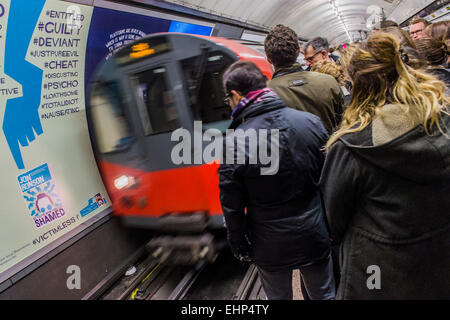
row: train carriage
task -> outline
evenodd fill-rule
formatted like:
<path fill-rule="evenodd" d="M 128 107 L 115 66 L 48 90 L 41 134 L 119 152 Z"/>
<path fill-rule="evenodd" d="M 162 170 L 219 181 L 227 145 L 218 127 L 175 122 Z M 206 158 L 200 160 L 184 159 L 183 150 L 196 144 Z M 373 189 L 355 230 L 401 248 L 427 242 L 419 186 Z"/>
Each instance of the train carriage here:
<path fill-rule="evenodd" d="M 272 76 L 272 68 L 262 54 L 244 45 L 228 39 L 171 33 L 159 33 L 139 40 L 119 50 L 100 67 L 89 87 L 89 98 L 88 119 L 93 143 L 102 177 L 112 200 L 115 213 L 121 217 L 127 226 L 174 232 L 197 232 L 225 228 L 219 199 L 218 176 L 218 162 L 175 165 L 172 156 L 172 150 L 179 141 L 173 141 L 172 133 L 179 128 L 187 129 L 191 136 L 200 135 L 207 129 L 216 128 L 224 132 L 229 125 L 231 111 L 224 101 L 225 96 L 222 86 L 222 76 L 227 67 L 239 59 L 254 61 L 269 80 Z M 202 158 L 197 148 L 192 148 L 191 160 Z M 194 126 L 194 121 L 202 121 L 201 132 Z"/>

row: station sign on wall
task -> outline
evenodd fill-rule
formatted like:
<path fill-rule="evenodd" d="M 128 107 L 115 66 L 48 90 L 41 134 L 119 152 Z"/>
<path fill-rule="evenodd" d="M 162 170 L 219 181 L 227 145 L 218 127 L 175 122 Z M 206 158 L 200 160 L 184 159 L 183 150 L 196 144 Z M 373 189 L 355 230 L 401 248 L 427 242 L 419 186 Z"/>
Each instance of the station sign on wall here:
<path fill-rule="evenodd" d="M 0 283 L 10 276 L 11 270 L 37 259 L 47 246 L 110 207 L 110 200 L 101 179 L 93 153 L 86 120 L 86 81 L 102 61 L 119 48 L 127 43 L 150 33 L 171 31 L 210 34 L 211 28 L 153 17 L 55 0 L 2 0 L 0 4 L 0 196 L 1 203 L 0 212 Z"/>

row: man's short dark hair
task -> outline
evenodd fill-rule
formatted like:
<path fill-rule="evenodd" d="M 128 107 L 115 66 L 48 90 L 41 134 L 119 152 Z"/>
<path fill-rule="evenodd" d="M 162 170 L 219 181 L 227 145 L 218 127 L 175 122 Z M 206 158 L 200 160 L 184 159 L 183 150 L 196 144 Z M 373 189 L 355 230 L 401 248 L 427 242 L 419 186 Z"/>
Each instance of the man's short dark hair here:
<path fill-rule="evenodd" d="M 276 68 L 287 67 L 291 66 L 296 62 L 299 52 L 299 46 L 298 37 L 294 30 L 286 26 L 280 24 L 272 28 L 266 38 L 264 44 L 265 52 L 267 56 L 271 61 Z"/>
<path fill-rule="evenodd" d="M 382 20 L 380 27 L 381 29 L 391 27 L 398 27 L 398 24 L 395 22 L 391 20 L 384 20 L 383 22 Z"/>
<path fill-rule="evenodd" d="M 320 51 L 325 50 L 327 53 L 329 49 L 329 44 L 327 39 L 322 37 L 317 37 L 309 41 L 305 44 L 304 48 L 305 52 L 306 50 L 311 45 L 314 50 L 315 51 Z"/>
<path fill-rule="evenodd" d="M 232 92 L 230 91 L 235 90 L 243 96 L 247 95 L 249 92 L 258 90 L 266 87 L 267 78 L 263 74 L 259 68 L 251 61 L 237 61 L 230 66 L 225 72 L 223 76 L 223 85 L 227 93 Z"/>
<path fill-rule="evenodd" d="M 418 24 L 419 23 L 423 23 L 425 27 L 429 26 L 431 24 L 428 20 L 421 18 L 415 18 L 411 21 L 410 25 Z"/>

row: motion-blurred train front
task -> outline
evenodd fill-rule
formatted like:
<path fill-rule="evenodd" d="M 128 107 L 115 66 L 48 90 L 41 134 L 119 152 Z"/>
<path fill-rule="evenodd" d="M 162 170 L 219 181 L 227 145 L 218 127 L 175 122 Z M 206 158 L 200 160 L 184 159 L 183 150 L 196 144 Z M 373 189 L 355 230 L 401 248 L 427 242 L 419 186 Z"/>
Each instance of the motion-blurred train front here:
<path fill-rule="evenodd" d="M 120 215 L 127 226 L 159 230 L 165 232 L 194 233 L 225 228 L 219 197 L 217 162 L 175 165 L 172 159 L 172 153 L 179 141 L 173 141 L 172 133 L 179 128 L 186 129 L 194 141 L 189 142 L 200 144 L 203 151 L 207 142 L 197 140 L 210 128 L 220 129 L 224 134 L 229 124 L 231 111 L 224 101 L 225 96 L 222 86 L 222 75 L 229 65 L 240 59 L 254 61 L 269 80 L 272 76 L 272 68 L 260 53 L 240 43 L 222 38 L 206 37 L 172 33 L 159 33 L 139 40 L 119 50 L 98 69 L 89 89 L 88 119 L 93 143 L 102 177 L 112 201 L 115 214 Z M 198 153 L 199 148 L 192 148 L 191 154 L 186 156 L 192 160 L 202 158 Z M 201 131 L 193 122 L 202 121 Z"/>

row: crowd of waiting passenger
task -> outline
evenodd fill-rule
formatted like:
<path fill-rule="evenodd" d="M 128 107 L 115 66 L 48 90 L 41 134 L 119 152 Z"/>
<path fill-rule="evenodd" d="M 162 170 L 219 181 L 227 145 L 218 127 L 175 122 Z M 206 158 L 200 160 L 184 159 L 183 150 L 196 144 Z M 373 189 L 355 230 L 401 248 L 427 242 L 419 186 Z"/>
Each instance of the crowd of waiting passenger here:
<path fill-rule="evenodd" d="M 276 71 L 269 82 L 252 62 L 239 61 L 230 66 L 223 76 L 226 101 L 232 110 L 232 129 L 279 129 L 279 168 L 275 175 L 260 175 L 260 164 L 222 164 L 219 169 L 221 201 L 228 232 L 228 239 L 233 252 L 239 260 L 256 263 L 267 299 L 293 299 L 293 270 L 299 269 L 302 292 L 305 299 L 448 299 L 450 295 L 450 144 L 449 96 L 449 21 L 431 24 L 422 19 L 412 21 L 409 33 L 390 21 L 383 22 L 379 30 L 373 30 L 365 41 L 331 50 L 325 38 L 315 38 L 300 48 L 297 34 L 288 27 L 279 24 L 271 30 L 264 43 L 267 59 Z M 302 50 L 310 71 L 306 71 L 296 60 Z"/>

